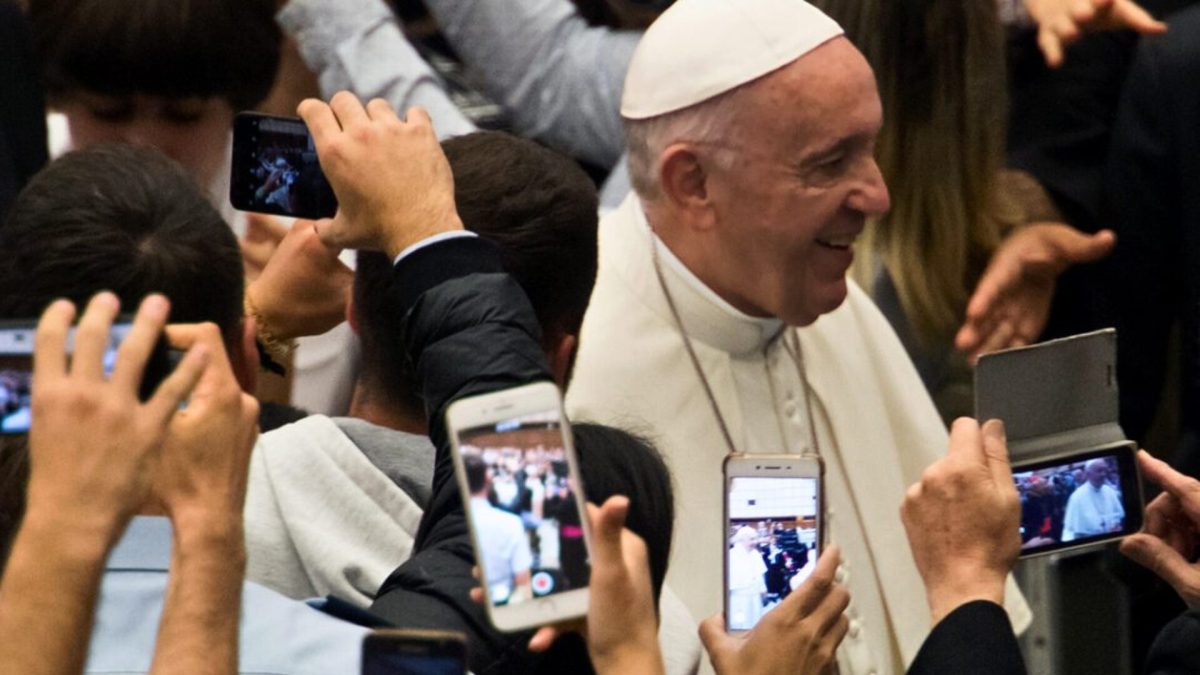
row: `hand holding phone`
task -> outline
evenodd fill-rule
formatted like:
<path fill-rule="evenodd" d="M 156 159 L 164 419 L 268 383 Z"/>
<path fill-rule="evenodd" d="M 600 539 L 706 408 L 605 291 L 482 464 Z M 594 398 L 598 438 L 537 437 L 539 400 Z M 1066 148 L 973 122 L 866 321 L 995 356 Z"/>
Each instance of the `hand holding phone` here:
<path fill-rule="evenodd" d="M 324 170 L 339 199 L 339 210 L 334 219 L 317 224 L 322 241 L 332 247 L 384 251 L 393 259 L 409 246 L 438 233 L 464 229 L 455 206 L 453 176 L 427 114 L 422 108 L 411 108 L 403 121 L 385 100 L 373 99 L 365 106 L 349 92 L 338 92 L 328 104 L 311 98 L 302 102 L 297 110 L 311 131 Z"/>
<path fill-rule="evenodd" d="M 727 458 L 724 465 L 726 479 L 725 522 L 726 546 L 723 550 L 726 628 L 732 633 L 750 631 L 769 612 L 789 596 L 812 572 L 820 555 L 822 540 L 823 491 L 821 466 L 819 459 L 793 455 L 735 455 Z"/>
<path fill-rule="evenodd" d="M 154 350 L 170 309 L 166 298 L 153 294 L 144 301 L 118 349 L 113 350 L 111 328 L 120 308 L 118 298 L 107 292 L 93 297 L 73 335 L 70 326 L 76 310 L 68 300 L 50 304 L 39 322 L 36 337 L 36 357 L 30 383 L 31 408 L 38 411 L 29 428 L 29 449 L 32 469 L 29 485 L 30 511 L 39 500 L 47 512 L 65 516 L 72 506 L 84 511 L 80 521 L 96 523 L 96 516 L 126 519 L 145 502 L 159 464 L 161 448 L 180 403 L 193 391 L 210 357 L 204 350 L 192 350 L 143 404 L 137 397 L 147 362 Z M 89 495 L 86 504 L 79 495 Z"/>
<path fill-rule="evenodd" d="M 480 569 L 488 614 L 494 626 L 503 631 L 515 631 L 585 616 L 588 608 L 588 531 L 573 445 L 558 389 L 551 383 L 539 383 L 456 401 L 446 412 L 456 471 Z"/>
<path fill-rule="evenodd" d="M 925 585 L 934 624 L 956 607 L 970 600 L 984 599 L 1003 604 L 1006 579 L 1016 561 L 1020 548 L 1018 532 L 1020 506 L 1009 466 L 1003 424 L 993 419 L 981 428 L 974 419 L 960 418 L 952 425 L 948 455 L 925 470 L 920 482 L 909 488 L 900 512 L 915 562 Z"/>
<path fill-rule="evenodd" d="M 1121 544 L 1121 552 L 1167 581 L 1176 591 L 1191 610 L 1200 609 L 1200 567 L 1196 559 L 1197 544 L 1200 540 L 1200 481 L 1174 470 L 1167 463 L 1153 457 L 1143 450 L 1138 453 L 1138 461 L 1147 480 L 1163 488 L 1164 492 L 1154 499 L 1145 509 L 1145 525 L 1143 530 L 1126 538 Z"/>

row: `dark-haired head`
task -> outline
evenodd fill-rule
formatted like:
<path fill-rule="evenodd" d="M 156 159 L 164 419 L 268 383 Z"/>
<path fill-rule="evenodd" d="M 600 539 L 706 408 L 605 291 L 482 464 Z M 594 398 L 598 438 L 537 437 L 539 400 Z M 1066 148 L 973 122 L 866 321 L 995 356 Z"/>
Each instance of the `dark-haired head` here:
<path fill-rule="evenodd" d="M 153 145 L 184 166 L 205 188 L 217 182 L 227 159 L 227 148 L 234 112 L 255 107 L 270 92 L 279 63 L 282 35 L 274 20 L 275 3 L 271 0 L 210 0 L 187 2 L 172 0 L 30 0 L 30 22 L 51 106 L 65 114 L 74 148 L 107 142 L 124 142 Z"/>
<path fill-rule="evenodd" d="M 443 145 L 455 179 L 456 207 L 466 228 L 499 245 L 504 266 L 528 295 L 543 330 L 543 346 L 561 385 L 567 378 L 575 343 L 596 277 L 598 205 L 594 184 L 574 162 L 533 142 L 498 132 L 479 132 L 447 140 Z M 359 252 L 354 285 L 353 320 L 362 343 L 364 387 L 376 396 L 386 397 L 389 405 L 403 408 L 409 417 L 423 418 L 423 408 L 413 389 L 403 355 L 396 351 L 398 319 L 387 310 L 386 291 L 391 282 L 392 264 L 383 253 Z"/>
<path fill-rule="evenodd" d="M 239 247 L 231 230 L 179 166 L 152 149 L 110 144 L 70 153 L 47 166 L 22 190 L 0 229 L 0 250 L 5 251 L 5 264 L 0 266 L 0 318 L 35 318 L 56 298 L 68 298 L 81 307 L 94 293 L 109 289 L 120 298 L 124 311 L 133 311 L 147 294 L 158 291 L 170 298 L 172 322 L 214 322 L 220 327 L 229 346 L 237 347 L 241 341 L 243 280 Z"/>
<path fill-rule="evenodd" d="M 49 94 L 53 97 L 69 96 L 80 91 L 109 96 L 153 95 L 168 98 L 224 98 L 233 110 L 249 109 L 264 99 L 272 86 L 280 57 L 282 34 L 274 19 L 275 3 L 271 0 L 210 0 L 187 2 L 172 0 L 30 0 L 29 15 Z"/>

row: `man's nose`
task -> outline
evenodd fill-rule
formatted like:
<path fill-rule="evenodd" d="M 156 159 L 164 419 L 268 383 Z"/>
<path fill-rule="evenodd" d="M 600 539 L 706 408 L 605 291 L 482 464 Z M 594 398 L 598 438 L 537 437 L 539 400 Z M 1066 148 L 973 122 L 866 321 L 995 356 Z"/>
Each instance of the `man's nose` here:
<path fill-rule="evenodd" d="M 862 182 L 855 191 L 851 199 L 850 206 L 854 209 L 869 216 L 875 216 L 885 214 L 890 208 L 890 196 L 881 172 L 873 158 L 866 169 L 867 173 L 861 178 Z"/>

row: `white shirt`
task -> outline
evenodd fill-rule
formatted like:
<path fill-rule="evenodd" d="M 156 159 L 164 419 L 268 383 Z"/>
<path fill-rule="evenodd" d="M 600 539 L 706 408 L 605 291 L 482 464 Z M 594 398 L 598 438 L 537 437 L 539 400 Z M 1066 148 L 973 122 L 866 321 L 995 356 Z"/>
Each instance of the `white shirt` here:
<path fill-rule="evenodd" d="M 529 540 L 519 517 L 492 506 L 485 497 L 473 496 L 470 501 L 471 518 L 475 534 L 478 538 L 483 559 L 482 563 L 493 602 L 502 602 L 508 599 L 513 590 L 514 576 L 530 569 L 532 562 Z"/>
<path fill-rule="evenodd" d="M 1097 488 L 1088 482 L 1076 489 L 1069 498 L 1065 514 L 1062 541 L 1072 541 L 1078 538 L 1107 533 L 1115 527 L 1122 525 L 1125 513 L 1120 497 L 1115 489 L 1106 483 Z"/>

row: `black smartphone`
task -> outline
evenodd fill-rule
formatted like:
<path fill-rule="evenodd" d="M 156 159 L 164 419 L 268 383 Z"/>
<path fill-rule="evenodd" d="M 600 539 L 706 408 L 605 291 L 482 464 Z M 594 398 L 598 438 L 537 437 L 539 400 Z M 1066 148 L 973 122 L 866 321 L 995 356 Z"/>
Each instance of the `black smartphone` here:
<path fill-rule="evenodd" d="M 465 638 L 462 634 L 446 631 L 400 630 L 386 629 L 371 632 L 364 638 L 362 652 L 362 675 L 462 675 L 467 672 Z"/>
<path fill-rule="evenodd" d="M 0 434 L 23 434 L 29 432 L 32 410 L 33 359 L 37 319 L 0 321 Z M 177 363 L 183 353 L 167 349 L 165 341 L 160 339 L 147 363 L 139 393 L 142 400 L 146 400 Z M 110 374 L 116 362 L 118 348 L 132 327 L 132 316 L 122 316 L 113 324 L 104 356 L 105 374 Z M 68 338 L 68 350 L 72 348 L 74 333 L 74 328 Z"/>
<path fill-rule="evenodd" d="M 244 112 L 235 116 L 230 183 L 230 200 L 235 209 L 309 219 L 331 218 L 337 211 L 336 197 L 320 167 L 314 143 L 302 119 Z"/>
<path fill-rule="evenodd" d="M 1013 466 L 1013 476 L 1021 501 L 1021 520 L 1022 558 L 1119 539 L 1142 529 L 1143 499 L 1134 443 L 1127 441 Z"/>

